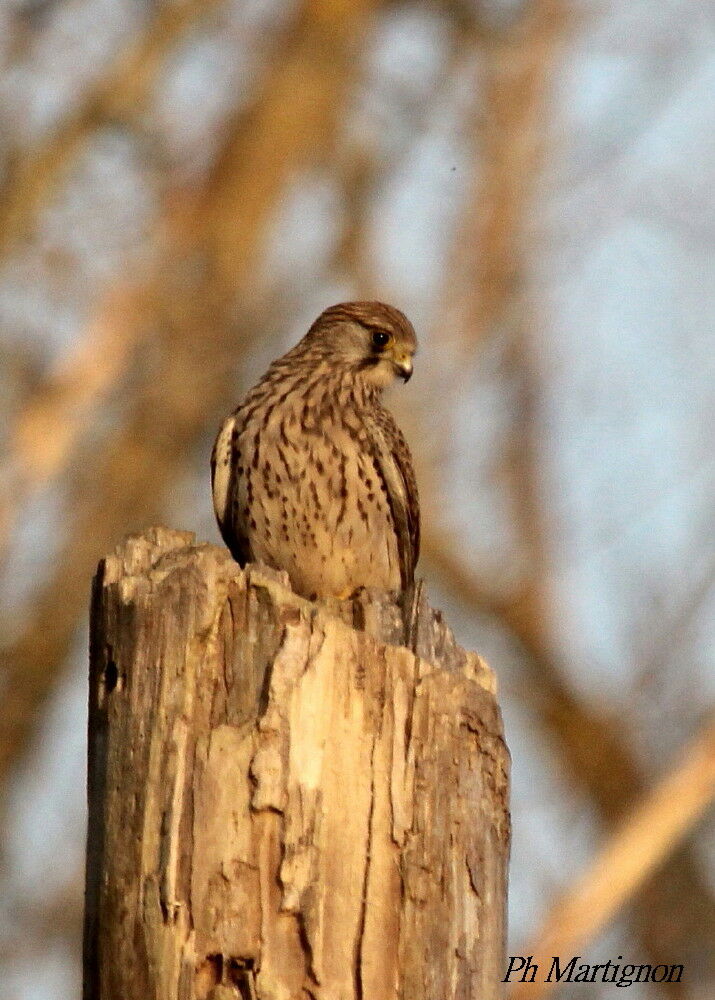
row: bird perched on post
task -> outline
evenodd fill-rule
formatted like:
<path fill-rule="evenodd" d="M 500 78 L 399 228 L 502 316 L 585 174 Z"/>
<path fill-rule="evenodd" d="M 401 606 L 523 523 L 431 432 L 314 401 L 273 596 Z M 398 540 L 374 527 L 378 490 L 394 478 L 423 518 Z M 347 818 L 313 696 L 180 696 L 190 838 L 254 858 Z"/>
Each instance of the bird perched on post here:
<path fill-rule="evenodd" d="M 223 539 L 239 564 L 257 560 L 287 572 L 294 591 L 310 599 L 332 596 L 344 599 L 363 587 L 397 592 L 412 587 L 419 550 L 419 503 L 410 450 L 392 415 L 381 404 L 382 391 L 398 378 L 409 380 L 417 341 L 413 327 L 401 311 L 379 302 L 350 302 L 326 308 L 297 345 L 276 361 L 221 427 L 212 454 L 212 483 L 214 507 Z"/>

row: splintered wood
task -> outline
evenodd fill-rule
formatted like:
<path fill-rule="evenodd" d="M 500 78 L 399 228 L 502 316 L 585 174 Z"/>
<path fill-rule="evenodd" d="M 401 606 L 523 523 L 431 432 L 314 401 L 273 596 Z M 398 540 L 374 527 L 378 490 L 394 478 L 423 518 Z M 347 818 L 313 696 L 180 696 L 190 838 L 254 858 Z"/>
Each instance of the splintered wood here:
<path fill-rule="evenodd" d="M 491 671 L 478 656 L 458 648 L 446 626 L 418 593 L 408 616 L 409 649 L 401 610 L 383 597 L 365 595 L 354 602 L 314 605 L 293 595 L 282 576 L 258 566 L 242 571 L 222 549 L 194 543 L 187 533 L 156 529 L 130 539 L 102 564 L 95 581 L 92 614 L 89 743 L 89 809 L 84 1000 L 217 1000 L 244 998 L 263 1000 L 490 1000 L 500 995 L 504 952 L 508 844 L 508 761 Z"/>

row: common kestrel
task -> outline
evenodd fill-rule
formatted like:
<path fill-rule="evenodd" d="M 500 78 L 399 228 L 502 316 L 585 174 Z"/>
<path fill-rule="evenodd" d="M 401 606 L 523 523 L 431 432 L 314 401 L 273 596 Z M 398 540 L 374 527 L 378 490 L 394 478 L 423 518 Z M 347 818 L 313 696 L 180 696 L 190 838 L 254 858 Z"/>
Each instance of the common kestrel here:
<path fill-rule="evenodd" d="M 276 361 L 221 427 L 212 453 L 212 483 L 214 507 L 223 539 L 239 564 L 257 560 L 288 573 L 294 591 L 311 599 L 329 596 L 346 598 L 362 587 L 394 591 L 407 589 L 412 583 L 419 550 L 419 509 L 417 488 L 409 448 L 392 415 L 381 404 L 382 391 L 397 378 L 410 379 L 417 338 L 412 325 L 400 310 L 378 302 L 353 302 L 333 306 L 323 312 L 296 346 Z"/>

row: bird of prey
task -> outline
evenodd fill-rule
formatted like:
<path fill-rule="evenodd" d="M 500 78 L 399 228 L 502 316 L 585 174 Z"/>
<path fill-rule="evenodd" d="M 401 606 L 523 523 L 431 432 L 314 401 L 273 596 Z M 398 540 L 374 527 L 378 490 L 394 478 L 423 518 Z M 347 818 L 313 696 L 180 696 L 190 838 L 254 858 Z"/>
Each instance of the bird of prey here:
<path fill-rule="evenodd" d="M 287 573 L 295 592 L 312 600 L 330 596 L 345 599 L 361 588 L 403 592 L 412 586 L 419 549 L 419 506 L 415 477 L 408 445 L 389 411 L 381 403 L 382 391 L 396 379 L 409 380 L 417 339 L 412 324 L 397 308 L 370 301 L 338 304 L 323 311 L 299 343 L 276 361 L 221 427 L 212 454 L 212 484 L 214 508 L 224 541 L 240 565 L 257 560 Z"/>

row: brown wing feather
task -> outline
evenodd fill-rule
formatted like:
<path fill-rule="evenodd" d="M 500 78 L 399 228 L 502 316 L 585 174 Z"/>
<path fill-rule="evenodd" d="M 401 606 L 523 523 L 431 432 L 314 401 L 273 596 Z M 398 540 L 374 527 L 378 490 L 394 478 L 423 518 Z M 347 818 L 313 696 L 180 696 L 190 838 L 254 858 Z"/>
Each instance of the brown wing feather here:
<path fill-rule="evenodd" d="M 369 422 L 369 427 L 374 461 L 386 488 L 395 527 L 400 565 L 401 582 L 403 591 L 413 584 L 415 567 L 419 556 L 420 534 L 420 519 L 418 491 L 410 451 L 405 438 L 389 412 L 380 406 Z"/>
<path fill-rule="evenodd" d="M 216 439 L 211 456 L 211 476 L 214 507 L 221 535 L 234 558 L 242 567 L 250 560 L 251 555 L 247 537 L 240 517 L 238 495 L 240 484 L 237 468 L 237 414 L 232 414 L 223 424 Z"/>

